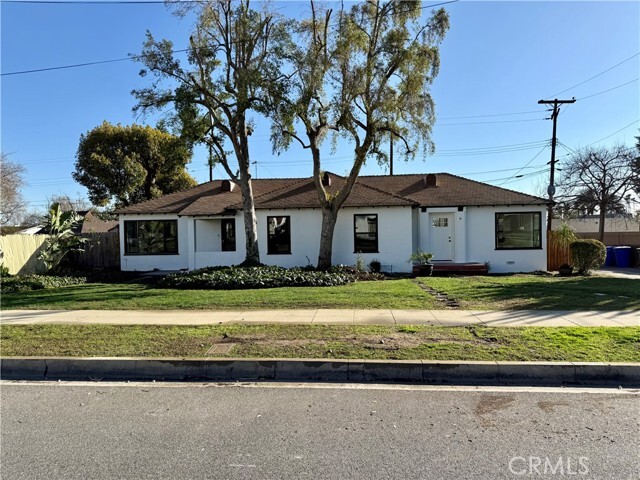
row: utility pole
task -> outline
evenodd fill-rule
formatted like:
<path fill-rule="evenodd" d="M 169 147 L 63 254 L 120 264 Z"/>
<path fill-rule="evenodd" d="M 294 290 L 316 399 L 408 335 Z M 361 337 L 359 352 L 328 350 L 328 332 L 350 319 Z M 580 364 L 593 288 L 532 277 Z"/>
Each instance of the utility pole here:
<path fill-rule="evenodd" d="M 393 139 L 394 135 L 393 132 L 390 132 L 390 175 L 393 176 L 393 162 L 394 156 L 393 143 Z"/>
<path fill-rule="evenodd" d="M 542 100 L 538 101 L 538 104 L 544 104 L 553 105 L 553 112 L 550 118 L 553 120 L 553 130 L 551 148 L 550 175 L 549 185 L 547 191 L 549 198 L 547 225 L 547 231 L 551 231 L 553 214 L 553 199 L 556 190 L 554 183 L 555 165 L 556 161 L 555 156 L 555 152 L 557 140 L 556 136 L 557 122 L 559 111 L 558 105 L 575 103 L 575 97 L 570 100 L 558 100 L 557 98 L 553 100 Z"/>

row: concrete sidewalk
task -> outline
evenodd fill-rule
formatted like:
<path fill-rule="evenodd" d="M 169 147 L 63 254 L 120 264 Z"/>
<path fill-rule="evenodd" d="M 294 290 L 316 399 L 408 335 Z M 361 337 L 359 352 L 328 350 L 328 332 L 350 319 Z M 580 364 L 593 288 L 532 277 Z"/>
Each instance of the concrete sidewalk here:
<path fill-rule="evenodd" d="M 512 327 L 529 326 L 559 327 L 566 326 L 583 326 L 587 327 L 608 326 L 640 326 L 640 311 L 553 311 L 533 310 L 511 311 L 447 310 L 365 310 L 343 309 L 310 309 L 304 310 L 217 311 L 199 310 L 162 310 L 158 311 L 96 310 L 57 311 L 53 310 L 10 310 L 1 312 L 0 324 L 38 324 L 53 323 L 76 324 L 165 325 L 202 325 L 236 323 L 250 324 L 257 323 L 381 325 L 406 324 L 441 326 L 457 326 L 478 325 Z"/>

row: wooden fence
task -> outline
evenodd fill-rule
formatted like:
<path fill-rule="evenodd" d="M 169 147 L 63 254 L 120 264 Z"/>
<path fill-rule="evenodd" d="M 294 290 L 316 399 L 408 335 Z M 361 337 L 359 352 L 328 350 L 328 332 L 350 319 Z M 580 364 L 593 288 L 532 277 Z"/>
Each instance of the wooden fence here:
<path fill-rule="evenodd" d="M 560 266 L 565 263 L 570 264 L 570 258 L 569 247 L 561 245 L 557 238 L 557 231 L 548 232 L 547 241 L 547 271 L 557 271 Z M 640 247 L 640 232 L 633 232 L 609 233 L 605 232 L 604 237 L 604 244 L 608 246 L 623 246 Z M 598 233 L 585 233 L 581 232 L 575 234 L 579 237 L 585 239 L 598 239 Z"/>
<path fill-rule="evenodd" d="M 47 237 L 46 235 L 32 235 L 16 234 L 10 235 L 0 236 L 0 250 L 2 253 L 2 263 L 12 275 L 18 274 L 23 275 L 39 273 L 43 273 L 46 271 L 43 261 L 36 259 Z"/>
<path fill-rule="evenodd" d="M 107 233 L 95 233 L 81 234 L 82 237 L 87 238 L 87 242 L 84 245 L 84 252 L 75 253 L 71 255 L 70 260 L 71 265 L 80 270 L 105 269 L 120 269 L 120 257 L 119 236 L 119 232 L 109 232 Z"/>

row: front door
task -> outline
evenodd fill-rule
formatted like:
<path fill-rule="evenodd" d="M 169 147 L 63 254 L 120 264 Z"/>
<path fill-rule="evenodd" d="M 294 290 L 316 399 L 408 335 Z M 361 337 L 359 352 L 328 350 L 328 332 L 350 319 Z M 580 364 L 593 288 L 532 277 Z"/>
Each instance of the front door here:
<path fill-rule="evenodd" d="M 430 241 L 431 251 L 434 261 L 453 261 L 453 251 L 454 239 L 453 222 L 454 218 L 453 214 L 447 213 L 432 213 L 430 216 Z"/>

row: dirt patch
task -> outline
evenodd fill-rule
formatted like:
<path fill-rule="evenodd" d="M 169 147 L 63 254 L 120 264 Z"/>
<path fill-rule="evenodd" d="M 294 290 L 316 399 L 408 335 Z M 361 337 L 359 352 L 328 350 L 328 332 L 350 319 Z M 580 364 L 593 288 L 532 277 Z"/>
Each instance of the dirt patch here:
<path fill-rule="evenodd" d="M 563 402 L 542 401 L 538 401 L 540 402 L 537 402 L 537 406 L 542 410 L 547 413 L 553 413 L 556 407 L 561 406 L 569 406 L 569 403 Z"/>
<path fill-rule="evenodd" d="M 385 335 L 352 335 L 344 337 L 332 337 L 301 339 L 285 339 L 269 338 L 264 335 L 236 335 L 225 337 L 220 344 L 231 343 L 239 345 L 253 345 L 295 349 L 313 345 L 325 345 L 332 342 L 338 342 L 348 345 L 358 346 L 373 350 L 397 350 L 415 348 L 425 344 L 436 344 L 440 343 L 470 345 L 484 345 L 495 342 L 495 339 L 479 337 L 464 339 L 457 337 L 431 337 L 399 332 Z"/>
<path fill-rule="evenodd" d="M 479 417 L 481 424 L 486 427 L 494 425 L 493 421 L 489 418 L 487 416 L 508 408 L 515 400 L 515 396 L 511 395 L 484 395 L 479 400 L 474 410 L 475 414 Z"/>

